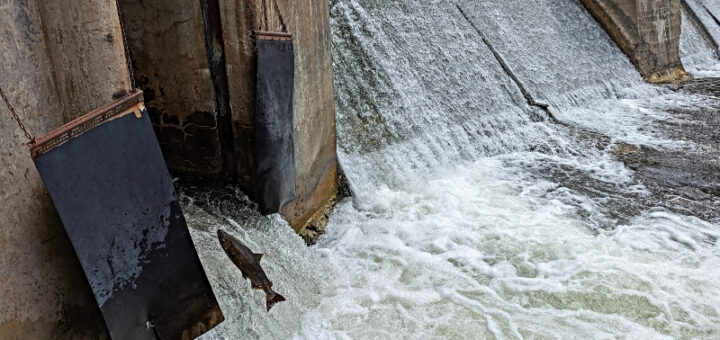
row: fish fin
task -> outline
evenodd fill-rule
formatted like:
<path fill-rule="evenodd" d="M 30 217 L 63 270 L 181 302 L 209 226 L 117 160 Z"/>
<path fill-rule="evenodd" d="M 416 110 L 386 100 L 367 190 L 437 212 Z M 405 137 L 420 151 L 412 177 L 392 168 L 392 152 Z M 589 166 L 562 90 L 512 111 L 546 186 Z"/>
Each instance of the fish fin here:
<path fill-rule="evenodd" d="M 253 255 L 256 260 L 256 261 L 260 262 L 261 258 L 262 260 L 263 254 L 253 254 Z"/>
<path fill-rule="evenodd" d="M 267 295 L 266 297 L 267 311 L 269 312 L 272 307 L 277 303 L 279 302 L 286 301 L 286 299 L 281 295 L 277 293 L 272 292 L 272 293 Z"/>
<path fill-rule="evenodd" d="M 258 284 L 254 283 L 256 282 L 251 282 L 251 285 L 252 289 L 256 289 L 258 290 L 262 289 L 262 286 Z"/>

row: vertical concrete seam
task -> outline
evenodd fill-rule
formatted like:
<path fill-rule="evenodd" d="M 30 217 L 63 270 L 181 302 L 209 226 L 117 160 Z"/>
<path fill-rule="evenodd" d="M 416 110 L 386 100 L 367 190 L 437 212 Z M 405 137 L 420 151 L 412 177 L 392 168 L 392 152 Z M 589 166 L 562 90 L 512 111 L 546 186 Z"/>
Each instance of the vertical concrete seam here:
<path fill-rule="evenodd" d="M 220 153 L 221 167 L 224 174 L 234 181 L 237 172 L 235 167 L 234 132 L 233 134 L 228 80 L 222 28 L 219 0 L 200 0 L 203 20 L 203 27 L 205 35 L 205 42 L 211 81 L 215 103 L 216 125 L 220 146 Z"/>

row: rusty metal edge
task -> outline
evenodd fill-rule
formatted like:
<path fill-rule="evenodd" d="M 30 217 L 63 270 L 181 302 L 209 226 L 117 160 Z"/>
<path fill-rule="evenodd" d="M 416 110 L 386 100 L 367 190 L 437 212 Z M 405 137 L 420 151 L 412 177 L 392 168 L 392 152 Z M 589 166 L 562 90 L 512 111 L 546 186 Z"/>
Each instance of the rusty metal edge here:
<path fill-rule="evenodd" d="M 254 31 L 254 33 L 257 39 L 272 40 L 282 40 L 287 41 L 292 40 L 293 35 L 289 33 L 278 32 L 264 31 Z"/>
<path fill-rule="evenodd" d="M 27 144 L 30 150 L 32 159 L 47 152 L 73 138 L 78 136 L 87 131 L 119 116 L 130 113 L 128 110 L 143 102 L 143 94 L 141 90 L 136 91 L 122 98 L 90 112 L 76 119 L 45 135 L 34 140 Z"/>

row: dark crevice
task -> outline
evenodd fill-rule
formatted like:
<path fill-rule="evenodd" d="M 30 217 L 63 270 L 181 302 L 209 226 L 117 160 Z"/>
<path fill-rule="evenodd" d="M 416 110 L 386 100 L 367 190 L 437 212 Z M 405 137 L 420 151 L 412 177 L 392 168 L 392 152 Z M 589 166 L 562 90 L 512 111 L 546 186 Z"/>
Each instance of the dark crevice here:
<path fill-rule="evenodd" d="M 489 40 L 480 29 L 476 26 L 465 12 L 459 4 L 454 4 L 466 21 L 470 24 L 480 37 L 482 41 L 488 48 L 501 66 L 503 70 L 512 80 L 518 88 L 529 105 L 540 109 L 555 123 L 565 125 L 555 117 L 549 109 L 549 104 L 536 101 L 512 70 L 509 65 L 498 51 L 494 47 Z"/>
<path fill-rule="evenodd" d="M 720 21 L 713 12 L 709 9 L 703 3 L 703 6 L 705 9 L 710 15 L 718 26 L 720 26 Z"/>
<path fill-rule="evenodd" d="M 216 109 L 216 123 L 220 146 L 220 156 L 222 163 L 222 168 L 224 173 L 228 179 L 234 180 L 236 176 L 236 170 L 234 156 L 235 155 L 234 134 L 232 128 L 232 118 L 230 106 L 229 89 L 224 48 L 219 2 L 219 0 L 200 0 L 203 18 L 203 22 L 205 37 L 205 42 Z"/>

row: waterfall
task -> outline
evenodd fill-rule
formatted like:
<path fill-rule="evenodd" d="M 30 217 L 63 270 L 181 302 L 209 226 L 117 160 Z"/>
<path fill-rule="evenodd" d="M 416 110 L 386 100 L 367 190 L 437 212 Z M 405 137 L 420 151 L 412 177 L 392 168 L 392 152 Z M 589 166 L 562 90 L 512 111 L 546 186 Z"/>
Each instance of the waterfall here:
<path fill-rule="evenodd" d="M 654 193 L 612 154 L 622 144 L 680 151 L 698 146 L 664 132 L 663 127 L 678 121 L 670 112 L 686 108 L 710 109 L 713 101 L 645 83 L 633 66 L 577 0 L 455 0 L 331 0 L 331 15 L 339 158 L 356 196 L 339 203 L 319 244 L 308 249 L 279 217 L 258 217 L 245 197 L 235 190 L 184 194 L 184 205 L 203 262 L 228 320 L 206 338 L 294 338 L 299 339 L 402 338 L 717 338 L 720 334 L 720 225 L 720 221 L 696 216 L 677 201 Z M 262 293 L 252 291 L 222 252 L 213 235 L 217 228 L 229 230 L 264 255 L 263 262 L 274 288 L 289 299 L 265 314 Z M 718 61 L 705 55 L 709 46 L 697 40 L 699 29 L 690 22 L 683 24 L 682 57 L 700 72 L 717 66 Z"/>
<path fill-rule="evenodd" d="M 720 51 L 714 44 L 700 23 L 687 9 L 683 8 L 682 21 L 682 30 L 680 44 L 680 51 L 683 64 L 688 72 L 700 77 L 707 76 L 720 76 L 720 70 L 717 65 Z"/>

